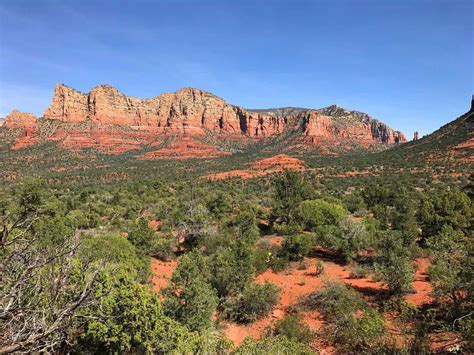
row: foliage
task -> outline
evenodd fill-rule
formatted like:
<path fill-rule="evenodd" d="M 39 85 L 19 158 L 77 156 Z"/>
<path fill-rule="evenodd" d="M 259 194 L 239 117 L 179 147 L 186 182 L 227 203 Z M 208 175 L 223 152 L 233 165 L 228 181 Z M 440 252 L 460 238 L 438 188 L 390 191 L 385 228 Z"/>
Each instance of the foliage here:
<path fill-rule="evenodd" d="M 459 314 L 463 305 L 474 299 L 473 262 L 473 258 L 474 244 L 472 238 L 468 240 L 461 231 L 453 229 L 451 225 L 446 224 L 442 228 L 439 233 L 428 239 L 427 243 L 430 249 L 431 253 L 432 264 L 428 270 L 433 288 L 433 293 L 436 298 L 441 301 L 450 300 L 453 304 L 455 312 Z"/>
<path fill-rule="evenodd" d="M 277 303 L 279 298 L 279 289 L 271 283 L 267 282 L 263 284 L 254 283 L 249 285 L 241 292 L 227 298 L 223 305 L 224 311 L 228 318 L 241 323 L 250 323 L 270 313 L 273 308 Z"/>
<path fill-rule="evenodd" d="M 138 254 L 136 248 L 132 245 L 128 239 L 115 233 L 109 233 L 105 234 L 83 234 L 81 237 L 81 242 L 78 249 L 77 256 L 85 263 L 96 263 L 103 269 L 107 266 L 113 266 L 113 268 L 125 271 L 133 278 L 141 282 L 146 282 L 150 276 L 150 261 L 149 257 Z"/>
<path fill-rule="evenodd" d="M 302 322 L 301 318 L 297 315 L 293 314 L 294 315 L 288 315 L 281 319 L 275 322 L 275 325 L 271 335 L 284 336 L 293 341 L 304 344 L 308 344 L 312 339 L 312 333 L 310 329 L 306 324 Z"/>
<path fill-rule="evenodd" d="M 16 201 L 17 210 L 13 213 L 3 207 L 1 211 L 0 264 L 2 286 L 0 290 L 0 326 L 1 330 L 0 353 L 21 352 L 54 352 L 66 341 L 73 341 L 75 330 L 81 323 L 75 320 L 79 312 L 97 300 L 91 292 L 97 281 L 98 269 L 93 265 L 82 262 L 75 257 L 79 241 L 70 233 L 62 235 L 58 233 L 58 240 L 50 240 L 48 244 L 33 226 L 35 222 L 43 218 L 45 211 L 45 197 L 44 184 L 37 181 L 28 181 L 23 185 Z M 61 226 L 57 227 L 50 222 L 55 232 L 61 230 Z"/>
<path fill-rule="evenodd" d="M 380 275 L 381 280 L 388 286 L 389 292 L 392 296 L 399 297 L 411 290 L 411 287 L 414 276 L 414 268 L 410 261 L 410 251 L 406 249 L 403 244 L 403 240 L 400 233 L 394 232 L 386 232 L 380 242 L 378 263 L 376 268 Z"/>
<path fill-rule="evenodd" d="M 292 261 L 302 260 L 304 256 L 308 255 L 314 246 L 314 236 L 311 234 L 298 234 L 296 235 L 291 235 L 286 237 L 284 242 L 282 246 L 281 254 L 285 257 Z"/>
<path fill-rule="evenodd" d="M 177 268 L 173 274 L 169 284 L 163 291 L 165 298 L 164 306 L 166 314 L 184 324 L 191 330 L 199 330 L 211 327 L 211 316 L 217 305 L 217 297 L 216 292 L 209 283 L 209 271 L 206 260 L 199 251 L 195 250 L 181 257 Z"/>
<path fill-rule="evenodd" d="M 338 225 L 325 225 L 318 228 L 317 233 L 317 243 L 323 247 L 340 255 L 347 260 L 355 258 L 359 251 L 369 249 L 374 244 L 370 235 L 366 229 L 365 224 L 354 221 L 348 217 L 339 221 Z"/>
<path fill-rule="evenodd" d="M 301 174 L 291 170 L 286 170 L 274 178 L 273 183 L 275 191 L 275 200 L 272 212 L 272 220 L 285 224 L 289 224 L 292 220 L 294 212 L 299 205 L 303 200 L 304 196 L 307 195 L 307 186 Z"/>
<path fill-rule="evenodd" d="M 347 212 L 343 206 L 337 203 L 329 202 L 323 199 L 313 200 L 303 201 L 299 206 L 296 212 L 296 220 L 302 225 L 304 229 L 314 231 L 320 226 L 324 226 L 328 225 L 333 226 L 337 226 L 343 219 Z"/>
<path fill-rule="evenodd" d="M 256 355 L 279 354 L 296 354 L 307 355 L 316 354 L 308 346 L 297 341 L 288 338 L 284 336 L 276 336 L 274 337 L 265 337 L 259 340 L 255 340 L 249 337 L 246 338 L 242 344 L 238 347 L 234 353 L 236 355 L 244 355 L 251 354 Z"/>
<path fill-rule="evenodd" d="M 323 290 L 311 294 L 305 297 L 301 303 L 302 307 L 311 309 L 318 308 L 326 318 L 328 322 L 325 333 L 330 335 L 331 340 L 339 347 L 350 351 L 369 349 L 376 346 L 381 340 L 381 338 L 385 331 L 384 321 L 382 317 L 376 310 L 372 308 L 353 290 L 344 285 L 335 283 L 328 283 Z"/>
<path fill-rule="evenodd" d="M 154 245 L 156 237 L 155 233 L 148 225 L 148 221 L 144 218 L 140 218 L 136 223 L 132 230 L 128 233 L 128 240 L 136 247 L 138 251 L 145 255 L 149 255 Z"/>

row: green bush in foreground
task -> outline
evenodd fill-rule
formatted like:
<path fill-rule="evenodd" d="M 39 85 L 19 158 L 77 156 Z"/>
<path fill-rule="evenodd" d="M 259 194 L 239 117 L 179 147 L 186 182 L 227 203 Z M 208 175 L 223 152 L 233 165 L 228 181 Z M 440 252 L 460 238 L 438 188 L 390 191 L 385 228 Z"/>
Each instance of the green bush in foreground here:
<path fill-rule="evenodd" d="M 330 339 L 337 346 L 342 350 L 359 351 L 367 350 L 376 346 L 381 342 L 381 338 L 385 331 L 385 327 L 383 318 L 376 310 L 372 308 L 361 298 L 357 292 L 344 285 L 336 283 L 329 283 L 320 291 L 315 292 L 307 296 L 301 301 L 300 306 L 307 309 L 317 309 L 323 314 L 327 321 L 323 334 L 328 334 Z"/>
<path fill-rule="evenodd" d="M 275 323 L 274 329 L 271 331 L 273 335 L 284 336 L 291 340 L 304 344 L 308 344 L 312 339 L 312 333 L 309 327 L 304 323 L 303 323 L 298 315 L 294 314 L 295 315 L 288 315 L 284 318 L 277 321 Z"/>
<path fill-rule="evenodd" d="M 246 338 L 242 344 L 238 347 L 234 353 L 236 355 L 246 355 L 250 354 L 255 355 L 280 354 L 288 354 L 309 355 L 316 354 L 316 352 L 311 350 L 308 346 L 292 339 L 290 339 L 284 336 L 276 336 L 274 337 L 264 337 L 259 340 L 255 340 L 249 337 Z"/>

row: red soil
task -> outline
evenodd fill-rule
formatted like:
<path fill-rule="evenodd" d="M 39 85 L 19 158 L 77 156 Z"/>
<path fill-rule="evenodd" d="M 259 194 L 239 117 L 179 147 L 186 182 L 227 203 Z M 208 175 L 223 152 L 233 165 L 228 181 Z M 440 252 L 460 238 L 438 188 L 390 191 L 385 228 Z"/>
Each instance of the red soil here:
<path fill-rule="evenodd" d="M 238 177 L 244 180 L 267 175 L 280 172 L 287 169 L 298 171 L 305 171 L 305 166 L 304 161 L 284 154 L 280 154 L 275 156 L 258 161 L 253 164 L 249 170 L 236 170 L 207 175 L 207 178 L 214 180 L 221 180 L 229 178 Z"/>
<path fill-rule="evenodd" d="M 138 157 L 138 159 L 143 160 L 173 159 L 182 159 L 205 158 L 214 158 L 231 154 L 231 153 L 219 150 L 215 147 L 203 143 L 192 138 L 192 137 L 185 136 L 177 139 L 172 142 L 166 147 L 146 153 Z"/>
<path fill-rule="evenodd" d="M 428 258 L 423 258 L 417 259 L 414 262 L 416 266 L 416 270 L 415 279 L 413 283 L 413 288 L 415 292 L 410 294 L 406 297 L 407 301 L 412 304 L 418 306 L 432 302 L 432 298 L 430 296 L 432 289 L 431 285 L 428 281 L 428 275 L 426 274 L 427 270 L 430 265 L 430 262 Z"/>
<path fill-rule="evenodd" d="M 153 276 L 152 277 L 152 281 L 154 290 L 159 291 L 167 285 L 177 265 L 177 261 L 173 260 L 169 261 L 163 261 L 156 259 L 152 259 L 151 267 Z"/>
<path fill-rule="evenodd" d="M 300 262 L 291 263 L 288 270 L 278 273 L 268 270 L 257 276 L 256 282 L 262 283 L 266 281 L 272 282 L 281 289 L 279 302 L 270 315 L 247 325 L 223 322 L 224 334 L 237 345 L 241 344 L 244 339 L 249 336 L 256 339 L 260 338 L 267 328 L 271 326 L 274 321 L 283 318 L 288 310 L 297 303 L 302 296 L 321 289 L 325 281 L 333 280 L 345 283 L 354 287 L 364 295 L 377 295 L 377 293 L 384 292 L 386 288 L 379 282 L 374 281 L 369 278 L 354 279 L 350 277 L 350 270 L 348 266 L 341 265 L 331 261 L 324 261 L 324 272 L 318 276 L 314 274 L 316 262 L 321 259 L 314 257 L 307 257 L 300 263 L 305 265 L 307 269 L 299 269 Z M 415 305 L 420 306 L 431 301 L 429 294 L 431 288 L 426 278 L 425 272 L 429 264 L 428 259 L 418 259 L 414 261 L 418 269 L 413 285 L 414 293 L 407 296 L 407 301 Z M 164 262 L 155 259 L 152 264 L 154 289 L 158 291 L 167 284 L 177 263 L 176 261 Z M 314 331 L 319 330 L 324 322 L 318 311 L 301 312 L 302 320 Z M 333 354 L 336 350 L 331 346 L 320 341 L 319 337 L 314 337 L 312 345 L 323 354 Z M 268 242 L 279 244 L 281 240 L 273 236 Z"/>

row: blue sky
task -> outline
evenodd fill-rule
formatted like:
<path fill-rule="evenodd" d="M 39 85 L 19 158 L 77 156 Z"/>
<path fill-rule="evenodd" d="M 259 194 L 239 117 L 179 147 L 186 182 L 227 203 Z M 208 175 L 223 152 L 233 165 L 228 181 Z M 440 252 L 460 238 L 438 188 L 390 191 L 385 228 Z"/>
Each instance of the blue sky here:
<path fill-rule="evenodd" d="M 186 86 L 204 89 L 224 98 L 228 102 L 250 108 L 289 106 L 320 108 L 333 104 L 366 112 L 411 136 L 415 129 L 426 135 L 469 109 L 474 80 L 473 28 L 474 16 L 474 2 L 470 0 L 388 1 L 380 0 L 294 1 L 260 0 L 247 1 L 167 0 L 156 1 L 16 0 L 1 0 L 0 5 L 0 117 L 15 108 L 41 115 L 51 100 L 54 83 L 61 82 L 85 92 L 99 84 L 111 84 L 127 95 L 142 97 L 150 97 Z"/>

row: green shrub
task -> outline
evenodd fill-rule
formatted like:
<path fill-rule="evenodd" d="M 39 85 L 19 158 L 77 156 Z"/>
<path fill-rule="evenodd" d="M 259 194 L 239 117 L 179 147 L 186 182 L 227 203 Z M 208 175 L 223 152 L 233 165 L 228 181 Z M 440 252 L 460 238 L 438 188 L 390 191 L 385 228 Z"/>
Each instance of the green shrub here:
<path fill-rule="evenodd" d="M 388 286 L 389 291 L 392 296 L 399 297 L 412 289 L 412 283 L 414 276 L 414 268 L 410 261 L 409 257 L 411 253 L 410 250 L 405 247 L 401 235 L 398 231 L 391 231 L 384 234 L 380 242 L 379 251 L 379 255 L 377 259 L 376 270 L 379 274 L 379 278 Z"/>
<path fill-rule="evenodd" d="M 294 261 L 300 260 L 309 253 L 312 249 L 314 245 L 314 236 L 311 234 L 299 234 L 295 235 L 291 235 L 286 237 L 281 250 L 282 255 L 286 256 L 289 260 Z"/>
<path fill-rule="evenodd" d="M 275 322 L 274 328 L 272 332 L 273 335 L 284 336 L 291 340 L 295 341 L 300 343 L 307 344 L 312 340 L 312 333 L 309 327 L 304 323 L 303 323 L 298 315 L 294 314 L 295 315 L 287 315 L 282 319 Z"/>
<path fill-rule="evenodd" d="M 171 259 L 175 257 L 175 253 L 176 243 L 175 239 L 171 236 L 158 235 L 153 241 L 150 248 L 150 254 L 155 257 L 162 260 L 167 260 Z"/>
<path fill-rule="evenodd" d="M 270 259 L 269 266 L 271 267 L 272 271 L 276 273 L 285 270 L 289 265 L 290 261 L 288 257 L 286 256 L 282 256 L 278 254 L 273 254 L 272 258 Z"/>
<path fill-rule="evenodd" d="M 342 219 L 347 215 L 347 212 L 343 206 L 336 203 L 332 203 L 322 199 L 313 200 L 303 201 L 299 206 L 296 212 L 296 221 L 306 230 L 314 231 L 318 226 L 329 225 L 337 226 Z"/>
<path fill-rule="evenodd" d="M 201 330 L 211 327 L 211 316 L 217 305 L 217 297 L 216 292 L 209 283 L 209 270 L 205 259 L 199 251 L 193 249 L 193 251 L 181 257 L 178 266 L 172 276 L 169 285 L 162 291 L 165 298 L 164 304 L 165 314 L 187 326 L 190 330 Z"/>
<path fill-rule="evenodd" d="M 330 334 L 330 339 L 341 349 L 354 351 L 368 349 L 378 344 L 381 340 L 385 328 L 382 316 L 362 299 L 357 292 L 344 285 L 336 283 L 328 283 L 323 290 L 312 293 L 303 298 L 299 306 L 305 309 L 318 309 L 323 314 L 327 321 L 325 334 Z"/>
<path fill-rule="evenodd" d="M 275 337 L 264 337 L 258 340 L 247 337 L 242 344 L 238 347 L 234 353 L 236 355 L 250 355 L 248 354 L 256 355 L 279 354 L 283 354 L 314 355 L 315 353 L 306 345 L 294 340 L 288 338 L 284 336 L 277 336 Z"/>
<path fill-rule="evenodd" d="M 256 274 L 260 274 L 267 270 L 268 266 L 269 268 L 270 261 L 272 257 L 272 253 L 270 248 L 258 248 L 255 253 L 254 258 L 254 267 L 255 265 Z"/>
<path fill-rule="evenodd" d="M 369 249 L 373 244 L 371 236 L 366 229 L 364 223 L 356 222 L 349 218 L 340 219 L 338 226 L 330 225 L 318 226 L 316 234 L 317 235 L 316 240 L 322 247 L 337 253 L 347 260 L 356 257 L 359 251 Z"/>
<path fill-rule="evenodd" d="M 358 279 L 365 278 L 369 275 L 369 271 L 371 271 L 365 266 L 361 265 L 357 263 L 354 263 L 350 265 L 349 270 L 350 268 L 350 273 L 349 277 L 354 279 Z"/>
<path fill-rule="evenodd" d="M 263 284 L 259 284 L 255 283 L 251 284 L 244 289 L 242 293 L 231 296 L 226 299 L 223 305 L 225 315 L 229 318 L 237 322 L 245 323 L 249 323 L 269 314 L 273 308 L 278 303 L 279 297 L 279 288 L 270 282 L 266 282 Z"/>

